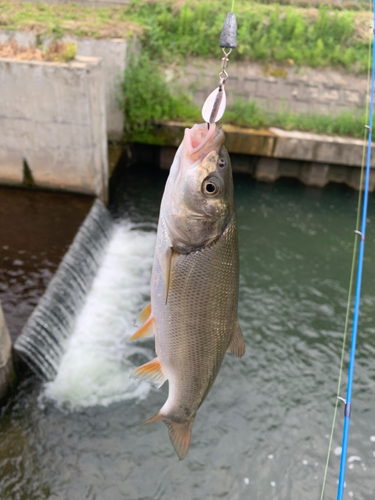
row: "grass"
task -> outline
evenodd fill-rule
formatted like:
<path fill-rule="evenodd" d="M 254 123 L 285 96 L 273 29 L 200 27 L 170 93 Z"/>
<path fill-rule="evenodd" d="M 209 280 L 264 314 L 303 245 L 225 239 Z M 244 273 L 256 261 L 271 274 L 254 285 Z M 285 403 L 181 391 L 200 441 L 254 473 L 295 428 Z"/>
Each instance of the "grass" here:
<path fill-rule="evenodd" d="M 139 141 L 140 137 L 145 138 L 146 142 L 151 142 L 147 139 L 148 134 L 152 132 L 154 123 L 160 121 L 178 120 L 183 121 L 194 121 L 199 119 L 200 114 L 197 107 L 192 103 L 188 95 L 177 91 L 174 93 L 166 83 L 160 71 L 156 62 L 152 62 L 146 54 L 142 54 L 137 62 L 133 61 L 129 66 L 126 72 L 124 80 L 122 84 L 122 97 L 119 103 L 125 114 L 125 126 L 124 130 L 125 140 L 135 140 Z"/>
<path fill-rule="evenodd" d="M 261 110 L 255 101 L 246 101 L 237 100 L 232 108 L 227 110 L 225 117 L 226 122 L 242 127 L 261 128 L 277 127 L 287 130 L 294 130 L 307 131 L 322 134 L 348 136 L 359 138 L 363 138 L 364 133 L 365 113 L 359 113 L 356 114 L 351 111 L 342 111 L 337 116 L 312 113 L 294 113 L 287 109 L 280 109 L 274 115 Z"/>
<path fill-rule="evenodd" d="M 104 37 L 124 37 L 138 33 L 149 56 L 164 63 L 181 62 L 191 56 L 210 57 L 218 55 L 218 39 L 225 16 L 231 7 L 231 0 L 135 0 L 126 7 L 114 7 L 92 8 L 73 4 L 57 5 L 32 4 L 0 0 L 0 24 L 3 28 L 34 30 L 41 34 L 51 34 L 57 38 L 67 33 L 79 36 Z M 365 70 L 367 63 L 368 37 L 371 14 L 365 11 L 336 10 L 337 4 L 318 3 L 319 8 L 312 7 L 312 3 L 304 2 L 307 8 L 285 5 L 261 3 L 247 0 L 236 2 L 235 9 L 238 25 L 238 49 L 233 54 L 233 59 L 291 63 L 312 66 L 342 66 L 351 71 L 360 72 Z M 358 2 L 357 7 L 363 8 L 364 2 Z"/>
<path fill-rule="evenodd" d="M 124 81 L 122 85 L 122 96 L 120 104 L 125 114 L 125 141 L 154 143 L 160 139 L 153 138 L 154 123 L 162 121 L 202 122 L 201 110 L 193 103 L 188 95 L 180 92 L 178 88 L 166 84 L 165 79 L 161 73 L 156 62 L 150 60 L 147 55 L 143 54 L 138 63 L 133 62 L 126 72 Z M 278 127 L 287 130 L 295 130 L 308 131 L 323 134 L 347 136 L 363 138 L 365 120 L 364 113 L 342 112 L 336 116 L 311 113 L 296 114 L 287 109 L 280 108 L 276 113 L 272 114 L 262 110 L 255 101 L 244 101 L 237 99 L 232 107 L 228 108 L 224 116 L 225 123 L 230 123 L 237 126 L 257 129 L 261 128 Z"/>

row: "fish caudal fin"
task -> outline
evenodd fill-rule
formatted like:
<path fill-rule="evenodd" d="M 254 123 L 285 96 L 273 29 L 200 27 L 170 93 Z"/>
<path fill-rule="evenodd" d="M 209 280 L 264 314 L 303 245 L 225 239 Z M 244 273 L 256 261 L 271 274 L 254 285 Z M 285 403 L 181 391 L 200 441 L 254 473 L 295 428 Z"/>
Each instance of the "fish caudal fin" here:
<path fill-rule="evenodd" d="M 130 337 L 129 341 L 138 340 L 136 339 L 151 337 L 155 335 L 156 324 L 155 320 L 153 316 L 150 316 L 148 320 Z"/>
<path fill-rule="evenodd" d="M 244 355 L 245 351 L 245 345 L 243 335 L 239 326 L 238 322 L 237 322 L 231 341 L 227 350 L 227 352 L 229 352 L 240 358 Z"/>
<path fill-rule="evenodd" d="M 166 378 L 163 372 L 161 364 L 158 358 L 156 358 L 145 364 L 137 368 L 132 374 L 131 378 L 138 378 L 142 380 L 150 383 L 157 388 L 159 388 L 163 385 L 166 380 Z"/>
<path fill-rule="evenodd" d="M 180 460 L 183 460 L 186 456 L 188 452 L 190 445 L 191 437 L 191 433 L 195 417 L 192 418 L 183 423 L 179 423 L 169 418 L 162 415 L 160 410 L 156 415 L 142 423 L 146 424 L 161 420 L 165 423 L 168 428 L 169 434 L 170 439 L 175 450 Z"/>
<path fill-rule="evenodd" d="M 151 315 L 151 302 L 150 302 L 143 308 L 138 317 L 136 321 L 136 326 L 140 327 L 141 326 L 148 320 Z"/>
<path fill-rule="evenodd" d="M 194 422 L 194 416 L 193 418 L 183 423 L 178 423 L 174 421 L 168 419 L 162 418 L 163 422 L 167 425 L 170 439 L 175 450 L 180 460 L 183 460 L 186 456 L 188 452 L 190 445 L 192 427 Z"/>

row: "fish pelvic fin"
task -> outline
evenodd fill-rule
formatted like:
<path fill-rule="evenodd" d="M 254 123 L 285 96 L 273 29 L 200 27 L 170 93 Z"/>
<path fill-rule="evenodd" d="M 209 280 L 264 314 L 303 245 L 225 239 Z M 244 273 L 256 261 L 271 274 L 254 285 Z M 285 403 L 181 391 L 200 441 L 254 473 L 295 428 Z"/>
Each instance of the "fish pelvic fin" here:
<path fill-rule="evenodd" d="M 140 327 L 141 326 L 148 320 L 151 315 L 151 302 L 144 307 L 137 318 L 136 322 L 136 326 Z"/>
<path fill-rule="evenodd" d="M 181 461 L 186 457 L 190 446 L 191 437 L 191 433 L 195 417 L 192 418 L 181 423 L 175 421 L 171 419 L 161 417 L 160 419 L 165 423 L 168 428 L 169 436 L 176 453 Z"/>
<path fill-rule="evenodd" d="M 137 340 L 138 339 L 151 337 L 155 335 L 156 325 L 155 318 L 151 315 L 148 320 L 129 338 L 129 341 Z"/>
<path fill-rule="evenodd" d="M 135 370 L 131 376 L 131 378 L 138 378 L 149 383 L 153 385 L 157 388 L 160 388 L 164 383 L 167 380 L 163 372 L 161 364 L 157 357 L 149 362 L 139 367 Z"/>
<path fill-rule="evenodd" d="M 245 353 L 245 345 L 243 335 L 239 324 L 237 321 L 231 341 L 227 349 L 227 352 L 229 352 L 235 355 L 236 357 L 241 358 Z"/>

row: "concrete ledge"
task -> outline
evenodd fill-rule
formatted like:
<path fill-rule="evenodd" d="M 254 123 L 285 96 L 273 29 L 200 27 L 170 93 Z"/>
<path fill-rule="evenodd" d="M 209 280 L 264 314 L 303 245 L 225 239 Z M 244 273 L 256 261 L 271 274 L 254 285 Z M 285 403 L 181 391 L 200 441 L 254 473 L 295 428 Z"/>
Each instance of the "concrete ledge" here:
<path fill-rule="evenodd" d="M 342 165 L 357 167 L 361 166 L 363 147 L 368 145 L 362 140 L 346 137 L 322 135 L 307 132 L 287 131 L 275 128 L 256 130 L 237 127 L 230 125 L 223 125 L 223 129 L 226 135 L 226 147 L 230 153 L 261 156 L 274 158 Z M 155 125 L 153 134 L 154 138 L 154 144 L 178 147 L 183 137 L 184 129 L 193 125 L 189 123 L 168 122 Z M 371 167 L 375 167 L 375 155 L 372 155 Z"/>
<path fill-rule="evenodd" d="M 275 128 L 264 130 L 243 129 L 229 125 L 223 125 L 226 136 L 226 147 L 231 154 L 233 171 L 250 174 L 260 181 L 272 182 L 281 177 L 293 177 L 310 186 L 323 187 L 330 182 L 344 183 L 356 189 L 360 189 L 360 168 L 362 160 L 363 147 L 368 144 L 361 140 L 350 138 L 321 135 L 296 131 L 286 131 Z M 182 140 L 185 128 L 192 124 L 169 122 L 156 124 L 152 136 L 154 145 L 161 145 L 159 164 L 160 168 L 168 169 L 172 162 L 176 149 Z M 371 162 L 370 187 L 371 192 L 375 189 L 375 154 Z"/>
<path fill-rule="evenodd" d="M 0 182 L 12 184 L 21 184 L 25 179 L 25 172 L 29 176 L 28 181 L 36 186 L 71 191 L 96 195 L 106 203 L 108 188 L 108 168 L 105 107 L 105 94 L 100 59 L 79 57 L 67 64 L 7 59 L 0 59 L 0 85 L 2 92 L 0 103 Z"/>

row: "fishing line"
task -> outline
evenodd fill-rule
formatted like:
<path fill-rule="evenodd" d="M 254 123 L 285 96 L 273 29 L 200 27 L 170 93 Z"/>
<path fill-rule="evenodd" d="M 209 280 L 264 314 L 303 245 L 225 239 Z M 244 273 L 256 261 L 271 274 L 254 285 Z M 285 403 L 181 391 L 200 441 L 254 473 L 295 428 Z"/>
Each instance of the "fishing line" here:
<path fill-rule="evenodd" d="M 338 494 L 337 499 L 341 500 L 343 496 L 345 472 L 350 413 L 351 396 L 355 356 L 355 350 L 358 321 L 364 246 L 364 238 L 366 223 L 371 152 L 371 133 L 373 113 L 375 53 L 373 49 L 372 56 L 373 60 L 372 67 L 371 102 L 370 107 L 367 105 L 365 109 L 365 118 L 367 124 L 370 117 L 370 127 L 365 126 L 360 179 L 360 187 L 358 200 L 357 215 L 354 245 L 346 314 L 342 349 L 338 382 L 337 394 L 332 425 L 325 469 L 321 495 L 321 500 L 323 499 L 330 456 L 337 413 L 338 405 L 340 399 L 345 402 L 345 419 L 339 481 Z M 340 391 L 347 334 L 354 277 L 355 266 L 358 248 L 358 235 L 361 235 L 360 256 L 358 261 L 357 284 L 356 289 L 355 308 L 353 322 L 353 329 L 348 382 L 347 399 L 339 398 Z M 372 26 L 373 36 L 369 38 L 368 62 L 366 104 L 368 101 L 369 89 L 370 85 L 371 43 L 374 38 L 374 30 Z M 366 135 L 368 140 L 367 154 L 366 177 L 362 215 L 361 232 L 360 225 L 362 198 L 362 189 L 364 172 L 366 145 Z M 371 11 L 373 9 L 372 0 L 370 2 Z M 375 25 L 375 10 L 374 12 L 374 27 Z"/>

